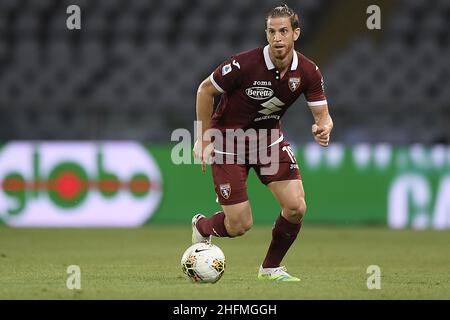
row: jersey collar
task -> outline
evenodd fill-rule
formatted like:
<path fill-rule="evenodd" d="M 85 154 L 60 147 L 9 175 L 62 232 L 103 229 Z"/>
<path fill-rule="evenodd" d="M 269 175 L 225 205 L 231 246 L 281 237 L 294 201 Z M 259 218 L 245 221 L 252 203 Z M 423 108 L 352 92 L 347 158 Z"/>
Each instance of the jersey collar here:
<path fill-rule="evenodd" d="M 266 45 L 263 50 L 264 59 L 266 64 L 267 69 L 270 70 L 274 69 L 275 67 L 273 63 L 270 58 L 269 51 L 269 45 Z M 293 58 L 291 66 L 291 71 L 296 70 L 298 66 L 298 57 L 295 50 L 294 51 Z"/>

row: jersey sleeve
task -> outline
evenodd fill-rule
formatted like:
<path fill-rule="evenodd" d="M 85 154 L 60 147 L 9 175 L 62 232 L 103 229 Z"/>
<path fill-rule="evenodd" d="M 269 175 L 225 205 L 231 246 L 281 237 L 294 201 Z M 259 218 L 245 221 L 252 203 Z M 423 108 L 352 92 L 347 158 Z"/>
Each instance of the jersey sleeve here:
<path fill-rule="evenodd" d="M 222 93 L 226 92 L 230 92 L 238 88 L 241 81 L 241 66 L 237 60 L 234 56 L 233 58 L 227 60 L 218 66 L 210 76 L 210 79 L 215 88 Z"/>
<path fill-rule="evenodd" d="M 312 107 L 327 104 L 327 102 L 325 94 L 323 78 L 321 73 L 319 69 L 316 65 L 312 65 L 312 69 L 309 73 L 307 90 L 305 92 L 305 96 L 308 106 Z"/>

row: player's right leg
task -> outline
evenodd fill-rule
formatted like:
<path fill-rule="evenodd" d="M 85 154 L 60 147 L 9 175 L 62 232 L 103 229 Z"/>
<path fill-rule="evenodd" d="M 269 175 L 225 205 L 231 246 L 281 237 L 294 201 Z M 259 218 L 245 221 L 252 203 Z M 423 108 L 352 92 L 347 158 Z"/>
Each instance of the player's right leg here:
<path fill-rule="evenodd" d="M 199 231 L 197 228 L 197 223 L 199 219 L 205 218 L 206 217 L 202 214 L 196 214 L 192 219 L 192 242 L 193 244 L 203 242 L 211 243 L 211 235 L 207 236 L 203 236 Z"/>
<path fill-rule="evenodd" d="M 239 164 L 212 164 L 212 171 L 218 202 L 222 205 L 223 211 L 218 212 L 208 218 L 198 214 L 192 219 L 193 233 L 192 242 L 208 241 L 210 236 L 225 237 L 234 237 L 242 235 L 252 227 L 252 213 L 246 190 L 246 180 L 249 168 L 247 166 Z"/>
<path fill-rule="evenodd" d="M 244 202 L 227 206 L 222 206 L 223 210 L 207 218 L 204 215 L 200 214 L 195 215 L 192 220 L 193 224 L 193 232 L 192 241 L 193 243 L 202 242 L 210 242 L 211 236 L 222 237 L 236 237 L 245 234 L 252 226 L 253 222 L 251 208 L 248 200 Z"/>

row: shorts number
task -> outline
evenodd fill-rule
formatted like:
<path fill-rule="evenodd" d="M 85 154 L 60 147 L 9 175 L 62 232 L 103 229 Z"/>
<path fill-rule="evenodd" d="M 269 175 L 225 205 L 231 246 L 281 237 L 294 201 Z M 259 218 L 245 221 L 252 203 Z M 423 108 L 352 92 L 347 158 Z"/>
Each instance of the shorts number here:
<path fill-rule="evenodd" d="M 297 163 L 294 153 L 291 147 L 292 146 L 284 146 L 282 149 L 282 151 L 286 151 L 292 162 L 293 163 Z"/>

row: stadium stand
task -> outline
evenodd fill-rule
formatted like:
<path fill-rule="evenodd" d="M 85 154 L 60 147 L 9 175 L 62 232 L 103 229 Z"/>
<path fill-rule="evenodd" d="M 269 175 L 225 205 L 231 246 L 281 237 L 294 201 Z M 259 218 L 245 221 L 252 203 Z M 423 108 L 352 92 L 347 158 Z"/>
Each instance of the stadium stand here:
<path fill-rule="evenodd" d="M 100 0 L 96 1 L 78 0 L 63 1 L 41 0 L 1 0 L 0 6 L 0 139 L 133 139 L 151 142 L 167 142 L 173 129 L 183 127 L 192 130 L 193 125 L 196 87 L 217 65 L 231 54 L 265 44 L 263 16 L 267 10 L 278 3 L 271 0 L 258 1 L 257 7 L 251 0 L 207 1 Z M 422 1 L 418 0 L 399 1 L 383 25 L 380 41 L 356 32 L 348 46 L 333 52 L 331 58 L 321 64 L 331 111 L 336 124 L 334 140 L 347 143 L 384 141 L 399 144 L 449 142 L 450 64 L 450 2 L 445 0 Z M 331 0 L 304 0 L 287 3 L 301 12 L 303 33 L 299 49 L 315 52 L 309 45 L 317 34 L 318 26 L 326 26 Z M 307 141 L 311 118 L 304 102 L 300 101 L 289 111 L 284 123 L 291 140 L 300 143 Z M 82 8 L 82 29 L 69 31 L 66 27 L 66 7 L 74 3 Z"/>

